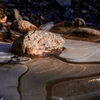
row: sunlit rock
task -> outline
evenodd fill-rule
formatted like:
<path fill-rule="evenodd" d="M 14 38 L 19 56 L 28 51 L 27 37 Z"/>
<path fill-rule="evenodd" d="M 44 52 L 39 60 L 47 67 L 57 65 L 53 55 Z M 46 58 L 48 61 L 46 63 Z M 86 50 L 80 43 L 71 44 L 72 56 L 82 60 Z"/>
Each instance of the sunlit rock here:
<path fill-rule="evenodd" d="M 8 34 L 10 39 L 13 41 L 15 40 L 23 34 L 14 30 L 10 29 L 9 32 L 11 33 Z"/>
<path fill-rule="evenodd" d="M 2 41 L 4 37 L 4 34 L 0 32 L 0 40 Z"/>
<path fill-rule="evenodd" d="M 94 29 L 88 28 L 78 28 L 72 33 L 76 33 L 79 34 L 77 33 L 84 34 L 93 35 L 100 36 L 100 31 Z"/>
<path fill-rule="evenodd" d="M 20 12 L 16 9 L 13 10 L 14 18 L 16 20 L 23 20 L 23 19 L 19 13 Z"/>
<path fill-rule="evenodd" d="M 34 30 L 32 31 L 37 30 L 39 30 L 36 26 L 27 21 L 23 20 L 16 20 L 12 23 L 11 27 L 12 25 L 12 29 L 17 30 L 18 30 L 23 33 L 28 32 L 26 31 Z"/>
<path fill-rule="evenodd" d="M 46 31 L 48 31 L 54 26 L 54 22 L 49 22 L 45 24 L 44 24 L 39 27 L 39 29 Z"/>
<path fill-rule="evenodd" d="M 71 21 L 70 22 L 71 25 L 80 26 L 85 26 L 86 25 L 84 20 L 81 18 L 76 18 Z"/>
<path fill-rule="evenodd" d="M 4 14 L 2 18 L 0 18 L 0 23 L 5 23 L 7 20 L 7 16 L 5 15 Z"/>
<path fill-rule="evenodd" d="M 17 53 L 20 55 L 22 54 L 30 56 L 38 55 L 53 54 L 58 53 L 62 51 L 62 49 L 64 42 L 63 38 L 60 37 L 50 32 L 46 32 L 41 30 L 42 31 L 29 31 L 25 34 L 15 40 L 13 44 L 11 50 L 12 48 L 12 52 Z"/>
<path fill-rule="evenodd" d="M 7 64 L 5 66 L 4 64 L 1 68 L 0 66 L 0 95 L 4 97 L 4 100 L 20 100 L 20 96 L 19 92 L 18 88 L 19 90 L 18 84 L 19 86 L 19 81 L 18 81 L 20 76 L 26 72 L 27 70 L 27 66 L 18 64 L 17 65 L 13 65 Z"/>

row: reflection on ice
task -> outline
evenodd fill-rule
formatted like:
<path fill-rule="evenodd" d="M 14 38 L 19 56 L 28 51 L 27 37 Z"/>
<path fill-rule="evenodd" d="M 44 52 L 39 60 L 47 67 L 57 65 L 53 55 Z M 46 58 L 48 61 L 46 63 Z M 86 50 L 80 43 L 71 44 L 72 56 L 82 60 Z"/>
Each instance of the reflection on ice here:
<path fill-rule="evenodd" d="M 12 45 L 11 43 L 0 42 L 0 63 L 6 63 L 12 59 L 10 58 L 14 56 L 14 54 L 10 52 L 10 49 Z M 19 63 L 27 63 L 32 60 L 30 59 L 32 58 L 26 57 L 18 57 L 19 61 Z M 15 61 L 14 58 L 13 60 Z"/>
<path fill-rule="evenodd" d="M 58 100 L 65 100 L 63 98 L 59 97 L 52 96 L 53 99 Z"/>
<path fill-rule="evenodd" d="M 4 100 L 4 97 L 0 97 L 0 100 Z"/>
<path fill-rule="evenodd" d="M 93 79 L 88 81 L 88 82 L 92 82 L 96 81 L 100 82 L 100 78 L 98 79 Z"/>
<path fill-rule="evenodd" d="M 12 44 L 10 43 L 0 42 L 0 63 L 4 63 L 8 62 L 11 58 L 13 56 L 15 55 L 13 54 L 8 50 L 11 48 Z"/>
<path fill-rule="evenodd" d="M 27 66 L 19 64 L 16 65 L 12 64 L 6 64 L 0 67 L 0 96 L 1 94 L 2 98 L 0 98 L 0 100 L 3 100 L 3 96 L 4 98 L 4 100 L 16 100 L 20 100 L 20 94 L 19 94 L 17 89 L 18 89 L 19 82 L 18 78 L 27 71 L 28 67 L 27 69 Z"/>
<path fill-rule="evenodd" d="M 71 40 L 67 40 L 66 38 L 65 43 L 64 47 L 67 49 L 61 54 L 60 53 L 60 58 L 62 58 L 66 60 L 66 61 L 75 62 L 82 62 L 80 63 L 87 62 L 100 62 L 100 44 L 95 43 L 91 42 L 79 41 Z"/>

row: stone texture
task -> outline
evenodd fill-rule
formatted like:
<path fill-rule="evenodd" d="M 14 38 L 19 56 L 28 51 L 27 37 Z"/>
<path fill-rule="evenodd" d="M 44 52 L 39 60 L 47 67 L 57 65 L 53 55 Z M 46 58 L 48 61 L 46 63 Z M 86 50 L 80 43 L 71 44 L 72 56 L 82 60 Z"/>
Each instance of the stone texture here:
<path fill-rule="evenodd" d="M 12 23 L 11 27 L 13 28 L 11 29 L 18 30 L 23 33 L 28 32 L 26 31 L 34 30 L 32 31 L 37 30 L 39 30 L 36 26 L 27 21 L 23 20 L 16 20 Z"/>
<path fill-rule="evenodd" d="M 17 20 L 23 20 L 23 19 L 19 13 L 20 12 L 16 9 L 13 10 L 14 15 L 14 19 Z"/>
<path fill-rule="evenodd" d="M 87 14 L 88 12 L 88 11 L 84 9 L 80 12 L 83 14 Z"/>
<path fill-rule="evenodd" d="M 71 25 L 81 26 L 85 26 L 85 21 L 81 18 L 76 18 L 71 21 L 70 22 Z"/>
<path fill-rule="evenodd" d="M 44 24 L 39 27 L 39 29 L 46 31 L 49 31 L 54 25 L 54 23 L 53 22 L 49 22 L 45 24 Z"/>
<path fill-rule="evenodd" d="M 12 41 L 16 41 L 15 40 L 22 35 L 22 33 L 15 31 L 11 29 L 10 28 L 9 32 L 10 30 L 9 37 Z"/>
<path fill-rule="evenodd" d="M 15 40 L 12 46 L 12 52 L 18 53 L 21 54 L 33 56 L 36 55 L 43 55 L 51 53 L 51 54 L 53 53 L 57 53 L 62 51 L 63 43 L 64 45 L 64 40 L 60 37 L 59 37 L 54 34 L 50 32 L 46 32 L 41 30 L 42 31 L 35 30 L 37 31 L 29 31 L 25 34 Z"/>
<path fill-rule="evenodd" d="M 2 41 L 4 37 L 3 33 L 0 32 L 0 40 Z"/>
<path fill-rule="evenodd" d="M 2 17 L 4 18 L 0 18 L 0 23 L 5 23 L 7 20 L 7 16 Z"/>
<path fill-rule="evenodd" d="M 94 29 L 88 28 L 78 28 L 72 33 L 76 33 L 79 34 L 77 33 L 84 34 L 93 35 L 100 36 L 100 31 Z"/>

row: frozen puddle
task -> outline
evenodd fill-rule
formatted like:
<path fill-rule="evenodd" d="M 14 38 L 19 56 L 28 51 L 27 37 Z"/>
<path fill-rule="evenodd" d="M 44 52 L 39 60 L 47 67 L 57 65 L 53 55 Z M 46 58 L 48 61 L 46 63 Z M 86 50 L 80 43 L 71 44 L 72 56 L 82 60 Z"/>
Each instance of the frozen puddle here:
<path fill-rule="evenodd" d="M 99 97 L 100 95 L 100 77 L 96 79 L 93 79 L 89 78 L 91 79 L 86 78 L 88 79 L 73 80 L 61 82 L 59 82 L 56 84 L 55 82 L 54 86 L 53 84 L 51 89 L 52 95 L 50 100 L 90 100 L 89 98 Z M 95 100 L 100 100 L 100 98 L 98 99 L 92 99 Z"/>
<path fill-rule="evenodd" d="M 82 87 L 84 90 L 82 90 L 82 96 L 85 97 L 85 95 L 90 95 L 92 93 L 93 93 L 93 97 L 96 96 L 98 96 L 98 91 L 100 95 L 100 88 L 99 88 L 96 86 L 94 90 L 94 87 L 93 90 L 91 89 L 88 93 L 86 92 L 85 94 L 84 91 L 86 90 L 88 91 L 87 87 L 89 86 L 88 81 L 85 83 L 85 81 L 84 81 L 83 85 L 81 83 L 79 88 L 77 87 L 78 85 L 76 81 L 75 86 L 73 82 L 78 78 L 81 79 L 82 76 L 85 80 L 87 77 L 94 77 L 94 80 L 97 75 L 100 76 L 100 64 L 75 64 L 64 62 L 63 61 L 56 58 L 51 57 L 47 57 L 45 58 L 41 58 L 35 61 L 34 60 L 27 64 L 27 66 L 29 69 L 27 73 L 21 78 L 20 87 L 20 91 L 22 96 L 22 100 L 68 100 L 75 100 L 73 99 L 69 98 L 73 96 L 81 96 L 81 94 L 78 94 L 81 89 L 81 85 Z M 64 82 L 70 81 L 71 80 L 73 81 L 69 83 L 73 83 L 72 85 L 68 85 L 67 87 L 67 83 L 64 88 L 62 83 L 62 87 L 58 86 L 56 90 L 56 92 L 58 88 L 58 90 L 57 95 L 53 94 L 51 94 L 55 92 L 53 88 L 58 84 Z M 66 96 L 68 95 L 67 93 L 72 91 L 72 89 L 77 89 L 77 93 L 76 95 L 69 93 L 70 95 L 70 97 L 68 97 Z M 95 85 L 94 85 L 90 86 L 90 89 L 93 86 L 95 86 Z M 93 80 L 93 84 L 95 84 L 95 80 L 94 82 Z M 87 98 L 91 98 L 91 96 L 90 96 Z M 90 81 L 92 81 L 92 80 L 93 79 L 89 80 Z M 78 99 L 76 100 L 80 100 L 82 99 Z M 79 81 L 82 83 L 81 80 Z M 100 82 L 97 83 L 100 84 Z M 88 85 L 88 86 L 86 85 L 87 83 Z M 73 87 L 70 86 L 74 85 L 73 86 Z M 60 94 L 61 92 L 62 94 L 62 95 Z M 85 99 L 83 100 L 88 100 L 86 99 Z M 99 84 L 98 86 L 100 86 Z M 65 87 L 65 91 L 64 89 Z M 75 91 L 74 93 L 76 93 Z"/>
<path fill-rule="evenodd" d="M 14 54 L 10 52 L 10 49 L 12 45 L 11 43 L 1 42 L 0 43 L 0 63 L 6 63 L 10 60 L 12 59 L 10 58 L 14 56 Z M 27 63 L 32 60 L 30 59 L 32 58 L 27 57 L 18 57 L 19 60 L 20 58 L 20 63 L 25 64 L 23 63 Z"/>
<path fill-rule="evenodd" d="M 0 63 L 4 63 L 8 62 L 11 58 L 13 56 L 15 55 L 13 54 L 8 50 L 11 48 L 12 44 L 11 43 L 1 42 L 0 43 Z"/>
<path fill-rule="evenodd" d="M 99 96 L 100 92 L 100 64 L 96 63 L 90 64 L 93 62 L 99 62 L 100 60 L 100 44 L 95 44 L 97 43 L 79 41 L 71 40 L 64 40 L 66 41 L 64 45 L 66 49 L 66 50 L 60 54 L 60 58 L 66 59 L 66 61 L 77 62 L 82 62 L 84 63 L 82 64 L 76 63 L 69 63 L 57 58 L 58 57 L 53 57 L 37 58 L 30 61 L 30 59 L 23 57 L 18 57 L 20 58 L 22 63 L 27 62 L 25 65 L 19 64 L 7 64 L 0 67 L 0 96 L 4 97 L 4 100 L 82 100 L 83 97 L 86 100 L 96 96 Z M 10 60 L 11 55 L 12 57 L 13 55 L 9 50 L 11 46 L 10 42 L 6 44 L 7 43 L 0 42 L 0 49 L 1 47 L 0 54 L 0 58 L 4 57 L 6 58 L 0 61 L 6 61 L 7 63 L 7 56 Z M 89 64 L 83 62 L 85 62 L 91 62 Z"/>
<path fill-rule="evenodd" d="M 4 97 L 4 100 L 20 100 L 20 93 L 19 95 L 17 88 L 18 90 L 18 83 L 19 85 L 18 79 L 22 74 L 26 72 L 28 68 L 26 67 L 28 66 L 17 64 L 18 65 L 11 64 L 13 65 L 7 64 L 5 66 L 4 64 L 1 68 L 0 66 L 0 95 Z"/>
<path fill-rule="evenodd" d="M 83 41 L 69 40 L 66 39 L 65 42 L 64 47 L 67 49 L 63 52 L 61 52 L 63 53 L 59 55 L 59 57 L 65 59 L 66 61 L 75 62 L 99 62 L 100 60 L 100 44 L 99 43 L 87 42 Z"/>

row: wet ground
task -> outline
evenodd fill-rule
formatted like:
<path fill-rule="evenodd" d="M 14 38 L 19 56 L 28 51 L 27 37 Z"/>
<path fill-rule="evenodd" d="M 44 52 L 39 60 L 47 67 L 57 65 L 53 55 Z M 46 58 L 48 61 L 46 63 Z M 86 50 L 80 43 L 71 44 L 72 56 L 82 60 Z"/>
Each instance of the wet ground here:
<path fill-rule="evenodd" d="M 86 40 L 82 41 L 83 37 L 76 37 L 78 38 L 77 40 L 75 36 L 71 36 L 74 38 L 65 39 L 66 41 L 64 46 L 66 49 L 59 55 L 35 58 L 30 61 L 30 62 L 22 64 L 0 64 L 0 70 L 1 76 L 0 81 L 1 79 L 0 88 L 0 92 L 1 96 L 4 96 L 4 100 L 100 100 L 100 65 L 99 48 L 100 44 L 92 41 L 87 38 L 89 42 L 86 42 Z M 71 58 L 75 59 L 75 61 L 70 61 L 70 57 Z M 62 56 L 67 54 L 68 59 L 66 61 L 66 56 Z M 95 55 L 98 55 L 98 58 L 95 58 Z M 83 62 L 85 58 L 87 61 Z M 65 34 L 59 34 L 63 36 Z M 93 56 L 92 61 L 91 60 L 92 55 Z M 81 59 L 81 64 L 79 60 Z M 81 58 L 84 58 L 83 61 Z M 72 49 L 72 54 L 71 52 Z"/>
<path fill-rule="evenodd" d="M 3 96 L 5 100 L 100 100 L 100 43 L 100 37 L 98 36 L 89 35 L 85 34 L 77 34 L 72 32 L 78 27 L 73 26 L 69 26 L 63 27 L 54 26 L 50 31 L 57 34 L 57 35 L 62 36 L 65 40 L 66 41 L 64 47 L 65 48 L 62 54 L 58 55 L 34 58 L 29 62 L 24 61 L 24 63 L 16 64 L 4 63 L 0 63 L 0 100 L 4 100 L 2 98 Z M 47 15 L 48 11 L 43 10 L 43 16 L 45 20 L 45 22 L 38 15 L 35 20 L 31 19 L 29 13 L 28 8 L 27 6 L 23 7 L 23 13 L 25 9 L 26 10 L 23 16 L 28 16 L 29 14 L 29 20 L 36 24 L 36 23 L 40 25 L 47 22 L 50 21 L 55 21 L 55 23 L 57 23 L 64 20 L 62 16 L 60 16 L 60 19 L 58 18 L 55 19 L 53 15 L 49 18 L 45 18 Z M 9 13 L 6 10 L 6 3 L 4 3 L 4 10 L 5 12 L 8 16 L 8 21 L 10 18 L 12 22 L 13 21 L 13 17 L 11 15 L 10 17 L 12 9 L 10 9 L 10 6 L 12 7 L 12 5 L 8 5 L 9 7 Z M 94 23 L 98 25 L 92 26 L 91 25 L 86 27 L 100 30 L 99 21 L 98 23 L 94 21 L 89 23 Z M 13 43 L 13 40 L 9 39 L 6 34 L 4 40 L 0 37 L 0 41 Z M 5 52 L 0 49 L 0 60 L 7 58 L 7 54 L 6 53 L 2 54 L 3 52 Z M 14 6 L 20 10 L 18 11 L 21 11 L 20 7 L 15 4 Z M 95 19 L 98 20 L 99 13 L 98 11 L 96 16 Z M 70 15 L 75 15 L 75 17 L 80 16 L 76 14 L 72 14 Z M 60 13 L 59 15 L 63 15 L 63 9 L 61 9 L 62 10 L 62 14 Z M 58 10 L 59 12 L 60 8 L 58 6 L 57 12 Z M 55 12 L 51 12 L 55 14 L 57 13 Z M 53 10 L 51 8 L 47 8 L 49 9 Z M 81 14 L 80 12 L 77 14 Z M 94 12 L 93 15 L 95 15 Z M 35 6 L 33 9 L 34 10 Z M 39 10 L 38 8 L 37 11 Z M 46 14 L 44 13 L 47 12 Z"/>

